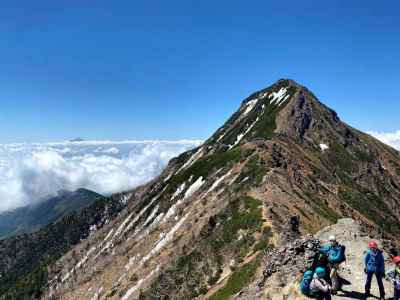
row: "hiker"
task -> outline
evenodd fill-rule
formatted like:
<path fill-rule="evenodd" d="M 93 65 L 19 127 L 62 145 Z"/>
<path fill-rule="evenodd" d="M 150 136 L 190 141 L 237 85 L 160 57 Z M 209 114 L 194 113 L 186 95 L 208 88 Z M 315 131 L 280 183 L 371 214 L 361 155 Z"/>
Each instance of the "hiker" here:
<path fill-rule="evenodd" d="M 387 272 L 387 278 L 393 283 L 394 287 L 394 295 L 393 299 L 395 300 L 399 300 L 400 298 L 400 256 L 396 256 L 393 258 L 393 262 L 395 265 L 395 267 L 391 270 Z"/>
<path fill-rule="evenodd" d="M 302 279 L 300 283 L 300 289 L 303 295 L 307 296 L 308 297 L 314 297 L 311 295 L 310 286 L 311 282 L 313 279 L 315 272 L 317 268 L 322 268 L 324 269 L 326 274 L 329 274 L 328 259 L 328 255 L 319 251 L 316 251 L 312 256 L 308 257 L 307 265 L 309 266 L 307 268 L 303 275 Z M 327 279 L 329 278 L 325 278 L 323 279 Z"/>
<path fill-rule="evenodd" d="M 329 243 L 321 248 L 320 252 L 327 254 L 329 263 L 330 273 L 330 277 L 332 284 L 332 294 L 336 294 L 340 286 L 340 281 L 338 272 L 340 268 L 340 264 L 345 261 L 345 246 L 339 244 L 337 241 L 335 236 L 331 235 L 329 238 Z"/>
<path fill-rule="evenodd" d="M 296 215 L 297 216 L 293 216 L 290 218 L 291 230 L 294 232 L 299 233 L 300 217 Z"/>
<path fill-rule="evenodd" d="M 331 300 L 331 294 L 330 296 L 331 288 L 331 287 L 325 279 L 325 278 L 327 274 L 325 269 L 321 267 L 317 267 L 314 274 L 312 281 L 311 279 L 310 288 L 310 297 L 314 297 L 318 300 Z"/>
<path fill-rule="evenodd" d="M 382 252 L 378 247 L 377 243 L 375 241 L 371 241 L 368 245 L 368 249 L 365 256 L 365 267 L 364 271 L 367 275 L 365 287 L 365 297 L 371 296 L 370 292 L 373 275 L 375 275 L 379 287 L 380 295 L 380 299 L 385 299 L 385 292 L 382 280 L 383 277 L 385 277 L 385 271 L 384 258 Z"/>

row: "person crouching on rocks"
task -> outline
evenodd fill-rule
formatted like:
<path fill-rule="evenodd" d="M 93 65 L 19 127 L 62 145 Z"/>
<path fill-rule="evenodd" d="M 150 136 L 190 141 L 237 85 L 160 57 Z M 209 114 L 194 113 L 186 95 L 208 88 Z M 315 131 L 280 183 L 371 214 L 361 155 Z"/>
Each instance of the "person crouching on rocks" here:
<path fill-rule="evenodd" d="M 393 261 L 395 265 L 395 268 L 387 272 L 387 278 L 393 283 L 394 287 L 394 295 L 393 299 L 395 300 L 399 300 L 400 298 L 400 256 L 397 256 L 393 258 Z"/>
<path fill-rule="evenodd" d="M 331 288 L 331 287 L 325 279 L 326 275 L 326 271 L 325 269 L 321 267 L 317 267 L 314 274 L 313 278 L 310 284 L 310 296 L 317 299 L 318 300 L 331 300 L 331 294 L 330 296 Z"/>
<path fill-rule="evenodd" d="M 379 287 L 380 295 L 380 299 L 385 299 L 385 292 L 382 280 L 385 276 L 385 269 L 384 258 L 382 252 L 378 247 L 377 243 L 375 241 L 371 241 L 368 245 L 368 249 L 366 253 L 364 261 L 365 261 L 365 268 L 364 270 L 367 276 L 365 287 L 365 296 L 366 298 L 370 296 L 370 292 L 373 275 L 375 275 Z"/>
<path fill-rule="evenodd" d="M 345 253 L 345 246 L 338 243 L 335 236 L 331 235 L 329 238 L 329 243 L 322 247 L 320 251 L 328 255 L 329 264 L 330 270 L 330 276 L 332 283 L 332 294 L 336 294 L 340 287 L 340 280 L 338 272 L 340 268 L 340 264 L 346 260 Z"/>

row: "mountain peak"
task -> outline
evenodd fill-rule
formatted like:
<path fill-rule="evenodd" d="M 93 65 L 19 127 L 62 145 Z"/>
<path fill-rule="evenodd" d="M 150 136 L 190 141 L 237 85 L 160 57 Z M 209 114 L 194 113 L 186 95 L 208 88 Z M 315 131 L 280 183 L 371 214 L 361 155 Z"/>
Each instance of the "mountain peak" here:
<path fill-rule="evenodd" d="M 300 245 L 307 246 L 309 241 L 325 240 L 330 234 L 335 234 L 346 247 L 361 254 L 370 236 L 398 239 L 400 232 L 400 158 L 398 152 L 340 121 L 335 112 L 324 105 L 306 88 L 289 79 L 283 79 L 245 99 L 236 113 L 202 146 L 184 153 L 171 161 L 160 176 L 147 184 L 131 191 L 98 200 L 80 212 L 69 215 L 33 234 L 0 241 L 0 299 L 16 299 L 35 298 L 37 294 L 43 299 L 156 299 L 168 297 L 172 299 L 218 299 L 232 297 L 236 299 L 252 298 L 252 291 L 266 297 L 280 295 L 282 289 L 281 281 L 293 283 L 293 288 L 298 289 L 297 274 L 305 267 L 303 255 L 308 257 L 308 246 L 299 248 L 293 264 L 280 254 Z M 339 220 L 338 225 L 303 243 L 298 233 L 313 233 Z M 355 219 L 369 235 L 362 237 L 356 223 L 343 217 Z M 352 268 L 362 275 L 362 265 L 352 260 Z M 271 290 L 271 283 L 276 283 L 277 291 Z M 352 233 L 357 230 L 356 240 Z M 386 242 L 391 247 L 396 243 Z M 363 286 L 351 285 L 357 289 Z"/>
<path fill-rule="evenodd" d="M 252 94 L 243 101 L 239 109 L 212 137 L 208 142 L 220 144 L 232 148 L 238 145 L 247 139 L 270 139 L 278 134 L 282 134 L 302 139 L 312 139 L 313 134 L 308 131 L 315 129 L 326 129 L 327 126 L 334 130 L 335 124 L 340 121 L 335 112 L 321 103 L 308 89 L 291 79 L 279 79 L 275 83 L 268 87 Z"/>

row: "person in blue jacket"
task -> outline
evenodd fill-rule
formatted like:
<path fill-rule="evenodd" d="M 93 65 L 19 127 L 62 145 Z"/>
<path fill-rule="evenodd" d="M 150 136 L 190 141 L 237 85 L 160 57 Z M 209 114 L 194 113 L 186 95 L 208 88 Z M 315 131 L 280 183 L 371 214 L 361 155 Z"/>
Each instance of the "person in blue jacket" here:
<path fill-rule="evenodd" d="M 385 267 L 384 258 L 382 252 L 378 247 L 377 242 L 371 241 L 368 245 L 368 249 L 366 253 L 364 261 L 365 261 L 365 272 L 367 276 L 365 287 L 365 296 L 366 298 L 370 296 L 371 282 L 374 274 L 376 277 L 379 288 L 380 294 L 380 299 L 385 299 L 385 293 L 384 286 L 382 280 L 385 276 Z"/>
<path fill-rule="evenodd" d="M 344 254 L 345 249 L 343 245 L 339 244 L 335 236 L 329 236 L 329 243 L 323 246 L 320 251 L 328 256 L 330 272 L 330 278 L 332 282 L 332 288 L 331 293 L 335 295 L 340 287 L 339 271 L 340 269 L 340 264 L 345 261 L 345 252 Z"/>
<path fill-rule="evenodd" d="M 386 275 L 387 275 L 386 278 L 392 282 L 394 287 L 394 295 L 393 300 L 400 300 L 400 256 L 396 256 L 393 258 L 393 262 L 395 265 L 395 267 L 387 272 Z"/>

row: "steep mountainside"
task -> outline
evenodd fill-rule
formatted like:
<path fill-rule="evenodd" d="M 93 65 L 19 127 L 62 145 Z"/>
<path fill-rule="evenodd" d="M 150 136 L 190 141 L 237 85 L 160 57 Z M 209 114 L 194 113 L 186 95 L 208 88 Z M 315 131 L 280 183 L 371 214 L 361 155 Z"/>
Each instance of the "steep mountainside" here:
<path fill-rule="evenodd" d="M 110 219 L 115 218 L 118 214 L 127 204 L 127 199 L 131 197 L 130 193 L 118 194 L 111 197 L 98 199 L 91 205 L 79 211 L 74 211 L 59 220 L 48 225 L 36 232 L 29 234 L 23 234 L 6 239 L 0 241 L 0 299 L 38 299 L 50 278 L 49 276 L 54 268 L 55 263 L 58 259 L 75 245 L 79 244 L 82 240 L 87 238 L 100 227 L 107 223 Z"/>
<path fill-rule="evenodd" d="M 42 201 L 36 205 L 23 207 L 10 211 L 5 212 L 0 214 L 0 238 L 3 238 L 23 233 L 29 233 L 33 232 L 73 211 L 78 211 L 94 202 L 94 200 L 101 197 L 101 195 L 86 189 L 79 189 L 73 192 L 65 191 L 60 191 L 57 195 Z"/>
<path fill-rule="evenodd" d="M 269 258 L 263 255 L 264 250 L 280 246 L 285 240 L 285 226 L 290 216 L 300 215 L 302 233 L 313 233 L 343 217 L 350 217 L 358 221 L 373 234 L 379 234 L 388 238 L 397 238 L 400 232 L 400 156 L 398 152 L 371 137 L 352 128 L 341 121 L 334 111 L 320 103 L 310 91 L 290 80 L 280 80 L 273 85 L 252 95 L 243 101 L 238 111 L 211 137 L 202 145 L 173 159 L 160 177 L 130 194 L 125 207 L 115 211 L 100 222 L 90 222 L 87 218 L 84 229 L 96 224 L 96 230 L 69 243 L 48 261 L 44 260 L 42 267 L 47 266 L 44 279 L 37 280 L 36 298 L 49 299 L 190 299 L 196 298 L 227 299 L 255 280 L 262 270 L 261 263 Z M 25 297 L 29 298 L 30 281 L 19 282 L 19 287 L 23 287 Z M 13 292 L 17 275 L 6 282 Z M 37 233 L 43 234 L 47 227 Z"/>

